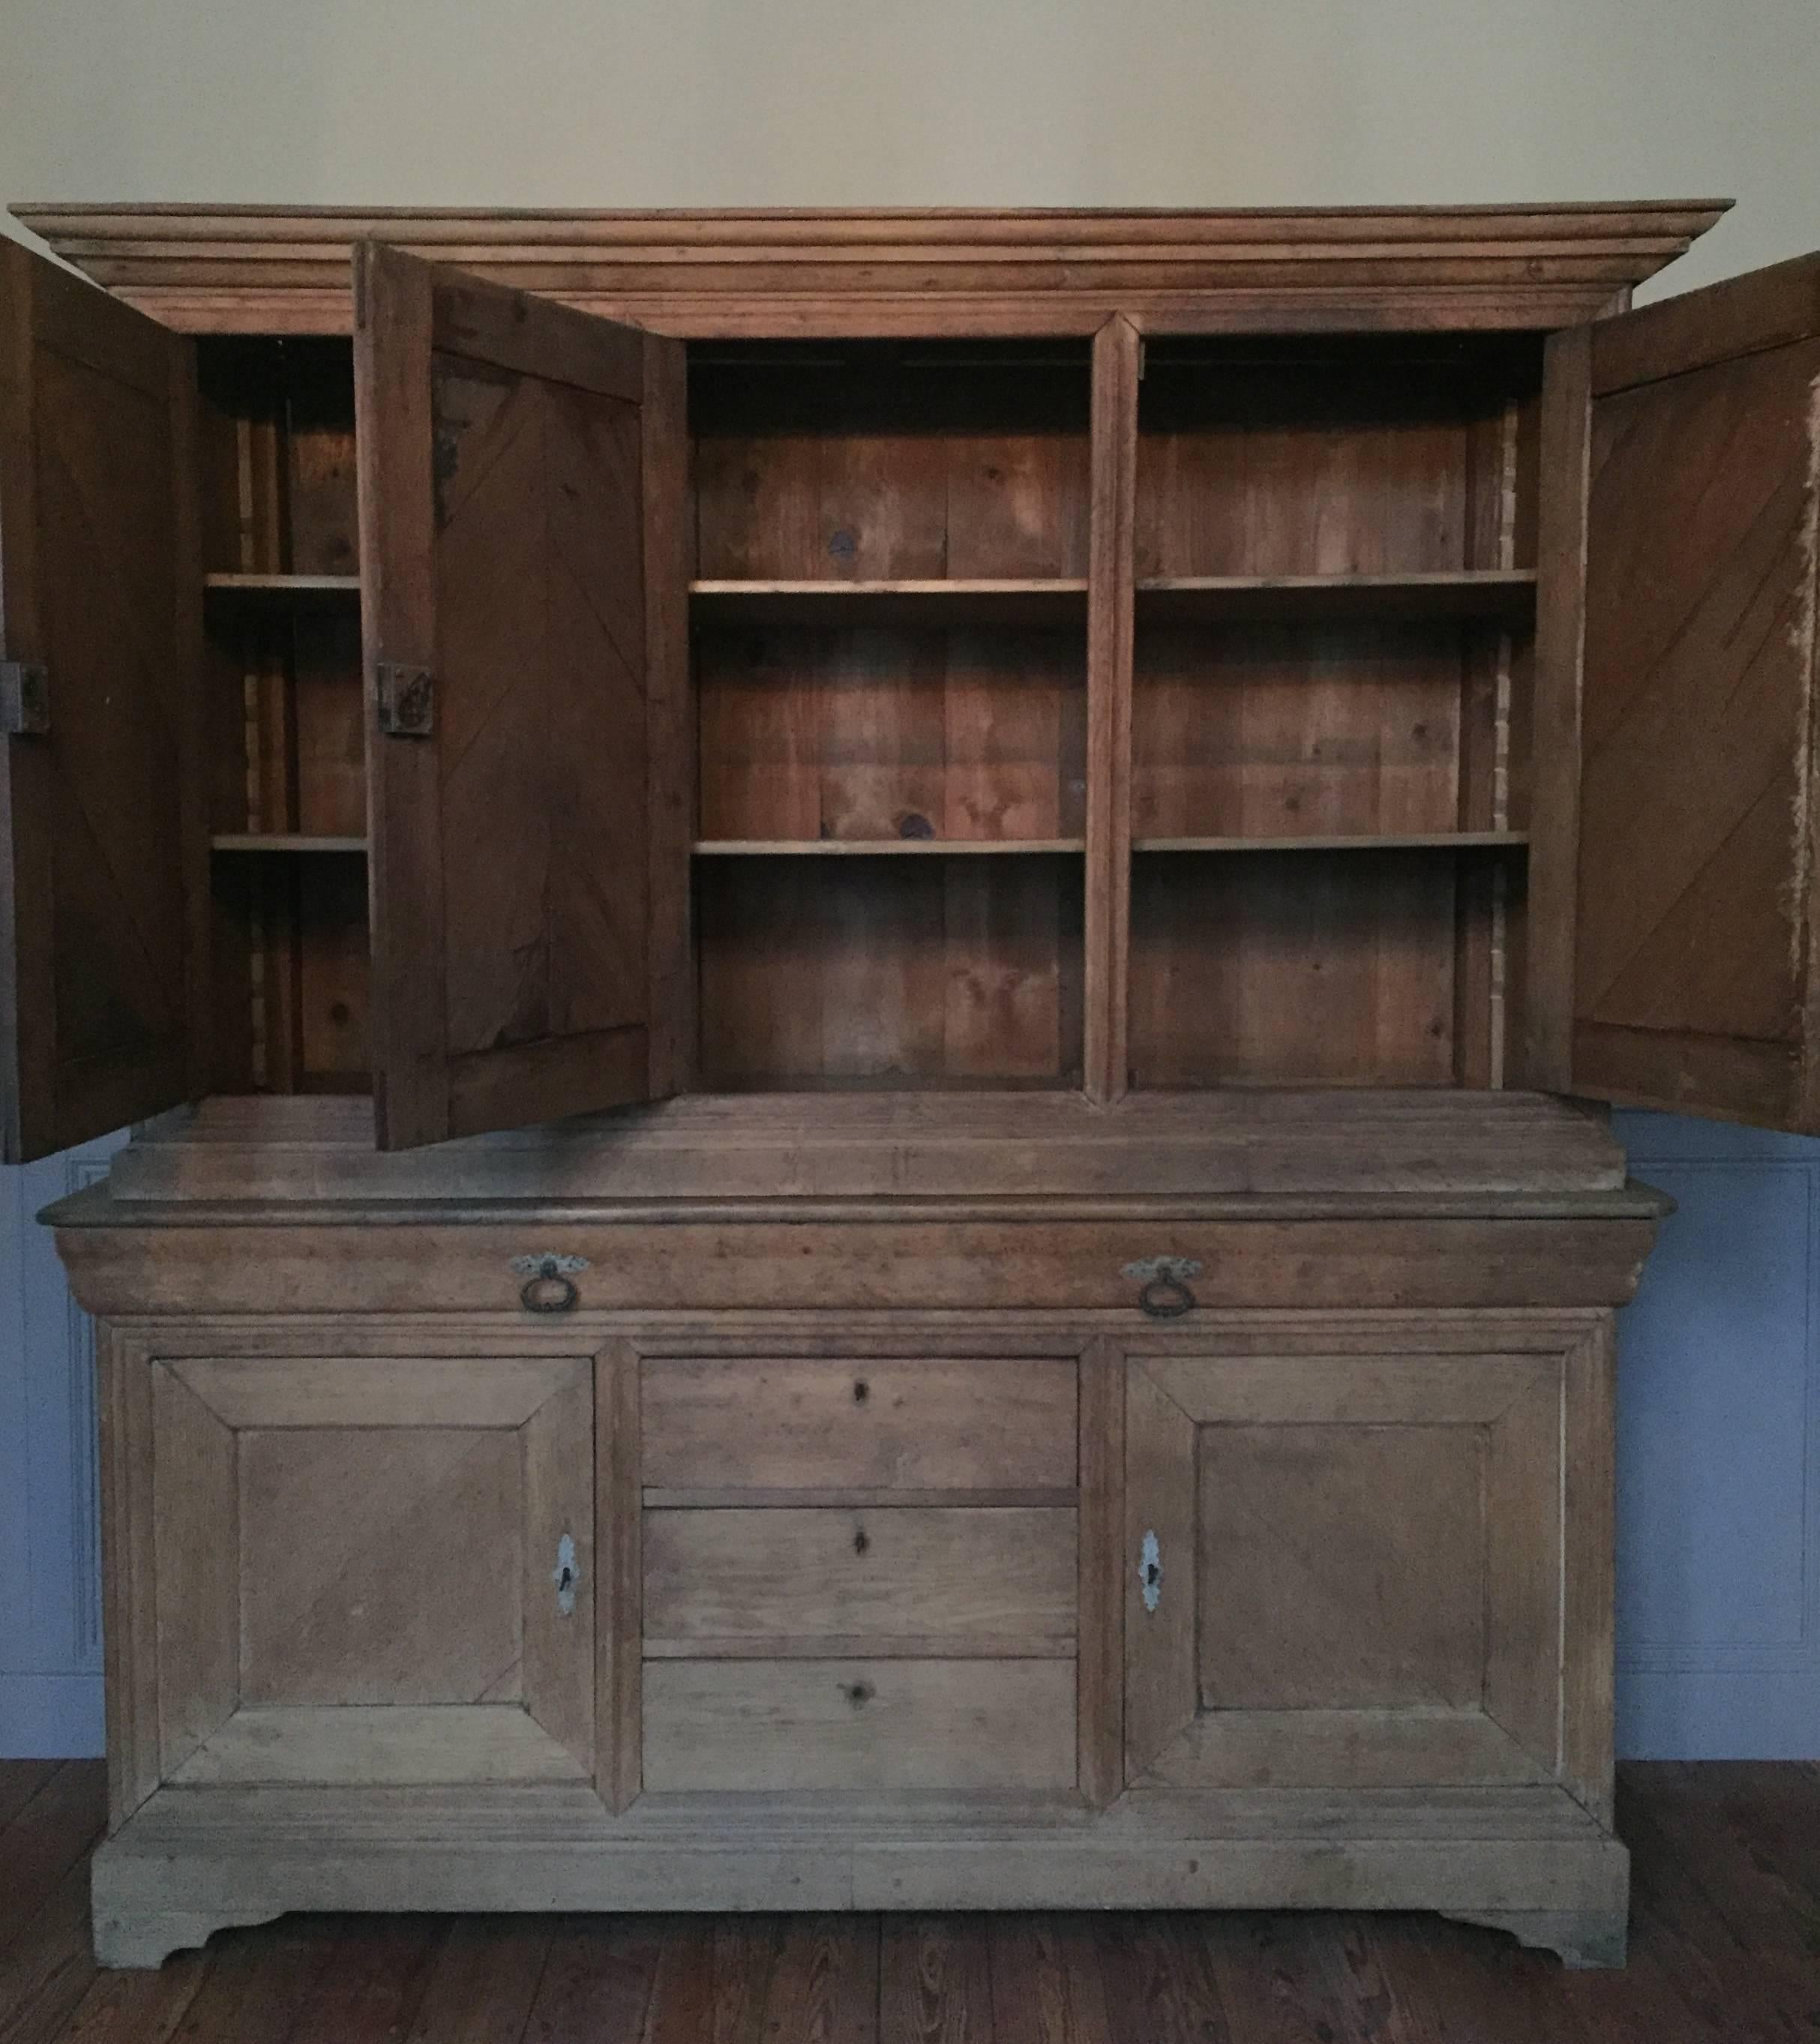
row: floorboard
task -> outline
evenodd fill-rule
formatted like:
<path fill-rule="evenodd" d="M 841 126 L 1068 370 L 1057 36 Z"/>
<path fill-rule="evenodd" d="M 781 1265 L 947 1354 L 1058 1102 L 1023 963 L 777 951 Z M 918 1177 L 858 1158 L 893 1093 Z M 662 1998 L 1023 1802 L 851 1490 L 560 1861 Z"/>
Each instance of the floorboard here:
<path fill-rule="evenodd" d="M 98 1973 L 87 1950 L 87 1858 L 102 1826 L 103 1773 L 91 1763 L 0 1762 L 0 2044 L 1760 2044 L 1820 2036 L 1820 1765 L 1639 1765 L 1622 1769 L 1618 1822 L 1635 1855 L 1631 1963 L 1623 1972 L 1576 1973 L 1501 1935 L 1425 1917 L 1283 1914 L 831 1917 L 300 1917 L 222 1934 L 154 1973 Z"/>

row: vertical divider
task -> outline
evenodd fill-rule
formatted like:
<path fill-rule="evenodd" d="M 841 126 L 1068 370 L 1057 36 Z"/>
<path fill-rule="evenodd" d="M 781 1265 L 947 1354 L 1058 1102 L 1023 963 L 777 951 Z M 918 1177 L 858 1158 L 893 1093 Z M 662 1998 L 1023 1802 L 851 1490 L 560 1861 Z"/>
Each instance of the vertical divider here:
<path fill-rule="evenodd" d="M 1533 690 L 1532 785 L 1522 1084 L 1552 1091 L 1571 1091 L 1580 819 L 1582 671 L 1591 420 L 1591 333 L 1583 326 L 1553 335 L 1546 344 L 1541 409 L 1537 595 Z"/>
<path fill-rule="evenodd" d="M 647 642 L 647 747 L 649 884 L 649 1085 L 653 1099 L 688 1090 L 694 1082 L 698 1045 L 691 851 L 696 830 L 699 753 L 690 636 L 688 583 L 692 571 L 686 352 L 680 343 L 651 336 L 645 342 L 641 448 Z"/>
<path fill-rule="evenodd" d="M 1090 1099 L 1107 1104 L 1126 1090 L 1130 867 L 1131 697 L 1134 631 L 1134 543 L 1140 336 L 1130 321 L 1116 314 L 1095 336 L 1092 359 L 1091 438 L 1091 524 L 1088 617 L 1085 947 L 1084 1085 Z"/>
<path fill-rule="evenodd" d="M 1124 1528 L 1125 1358 L 1122 1347 L 1111 1335 L 1096 1335 L 1086 1343 L 1079 1367 L 1077 1716 L 1077 1777 L 1081 1798 L 1091 1808 L 1104 1809 L 1117 1800 L 1124 1788 Z"/>
<path fill-rule="evenodd" d="M 594 1357 L 594 1527 L 595 1785 L 600 1800 L 615 1814 L 627 1808 L 641 1793 L 642 1770 L 642 1596 L 640 1358 L 632 1343 L 621 1338 L 609 1341 Z"/>

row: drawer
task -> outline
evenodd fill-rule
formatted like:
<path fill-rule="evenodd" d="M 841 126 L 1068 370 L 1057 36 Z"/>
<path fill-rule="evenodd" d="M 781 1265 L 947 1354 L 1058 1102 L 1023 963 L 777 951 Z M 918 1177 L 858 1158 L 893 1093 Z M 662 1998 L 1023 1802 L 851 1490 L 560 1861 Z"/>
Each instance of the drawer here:
<path fill-rule="evenodd" d="M 947 1789 L 1068 1789 L 1075 1782 L 1075 1665 L 1064 1660 L 841 1660 L 650 1661 L 644 1667 L 644 1785 L 648 1792 L 845 1790 L 867 1792 Z"/>
<path fill-rule="evenodd" d="M 648 1656 L 771 1653 L 1071 1655 L 1074 1650 L 1077 1596 L 1075 1512 L 1071 1508 L 918 1508 L 648 1510 L 643 1520 L 645 1650 Z"/>
<path fill-rule="evenodd" d="M 1072 1360 L 743 1358 L 648 1359 L 643 1367 L 641 1426 L 647 1503 L 664 1503 L 663 1492 L 713 1493 L 764 1491 L 906 1492 L 1072 1490 L 1075 1482 L 1076 1367 Z"/>

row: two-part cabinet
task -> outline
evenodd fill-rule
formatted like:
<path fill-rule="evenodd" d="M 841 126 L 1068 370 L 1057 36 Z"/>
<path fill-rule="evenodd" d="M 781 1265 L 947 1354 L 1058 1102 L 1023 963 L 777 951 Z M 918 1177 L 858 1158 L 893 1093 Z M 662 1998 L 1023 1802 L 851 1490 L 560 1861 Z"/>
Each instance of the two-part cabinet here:
<path fill-rule="evenodd" d="M 105 289 L 0 246 L 0 1129 L 21 1159 L 133 1122 L 108 1182 L 52 1212 L 75 1290 L 100 1319 L 112 1836 L 95 1862 L 98 1947 L 126 1964 L 286 1908 L 1279 1906 L 1445 1908 L 1592 1962 L 1622 1955 L 1628 1861 L 1611 1828 L 1611 1335 L 1660 1217 L 1589 1102 L 1614 1099 L 1820 1128 L 1813 779 L 1820 547 L 1820 259 L 1629 311 L 1629 292 L 1714 221 L 1716 206 L 1643 206 L 1275 213 L 383 214 L 47 207 L 22 217 Z"/>

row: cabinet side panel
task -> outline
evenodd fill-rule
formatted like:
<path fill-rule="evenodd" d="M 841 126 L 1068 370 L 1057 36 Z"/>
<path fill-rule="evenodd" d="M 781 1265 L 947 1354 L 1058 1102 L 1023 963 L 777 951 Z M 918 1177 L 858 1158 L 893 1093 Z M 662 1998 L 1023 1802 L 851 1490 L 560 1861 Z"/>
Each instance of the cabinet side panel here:
<path fill-rule="evenodd" d="M 151 1371 L 160 1774 L 169 1778 L 233 1712 L 240 1696 L 240 1517 L 236 1438 L 202 1400 L 162 1363 L 152 1363 Z"/>
<path fill-rule="evenodd" d="M 110 1827 L 117 1829 L 157 1786 L 159 1777 L 158 1677 L 152 1493 L 152 1369 L 138 1346 L 100 1322 L 95 1330 L 99 1420 L 107 1741 Z"/>

